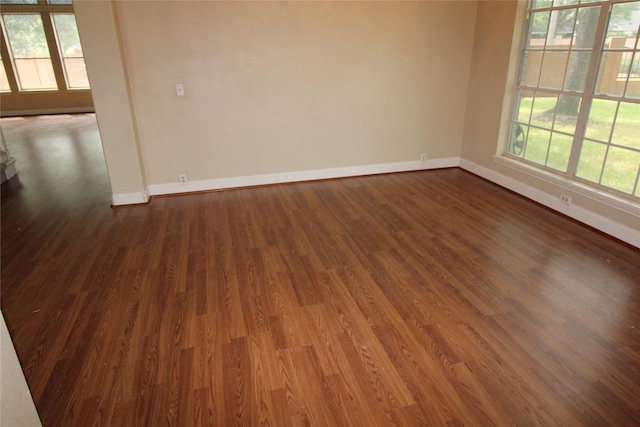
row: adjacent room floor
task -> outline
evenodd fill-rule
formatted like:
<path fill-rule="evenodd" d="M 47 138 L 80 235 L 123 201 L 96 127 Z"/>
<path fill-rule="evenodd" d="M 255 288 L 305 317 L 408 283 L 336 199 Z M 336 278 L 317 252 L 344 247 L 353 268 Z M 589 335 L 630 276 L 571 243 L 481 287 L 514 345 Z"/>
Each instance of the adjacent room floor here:
<path fill-rule="evenodd" d="M 640 251 L 457 168 L 272 186 L 158 198 L 145 205 L 111 208 L 109 184 L 94 115 L 2 119 L 2 126 L 20 175 L 2 185 L 2 310 L 44 426 L 75 425 L 316 425 L 388 426 L 435 425 L 529 425 L 550 426 L 635 425 L 640 415 Z"/>

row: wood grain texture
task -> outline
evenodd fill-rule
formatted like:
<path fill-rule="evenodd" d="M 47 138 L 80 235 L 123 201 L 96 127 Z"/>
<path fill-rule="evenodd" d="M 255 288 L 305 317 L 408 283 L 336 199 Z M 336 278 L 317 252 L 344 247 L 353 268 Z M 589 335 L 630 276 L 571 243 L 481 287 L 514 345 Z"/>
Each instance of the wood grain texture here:
<path fill-rule="evenodd" d="M 12 154 L 17 157 L 20 175 L 2 186 L 2 310 L 44 425 L 310 426 L 637 425 L 640 413 L 640 251 L 456 168 L 245 189 L 152 199 L 149 205 L 111 208 L 108 182 L 93 115 L 1 120 Z"/>

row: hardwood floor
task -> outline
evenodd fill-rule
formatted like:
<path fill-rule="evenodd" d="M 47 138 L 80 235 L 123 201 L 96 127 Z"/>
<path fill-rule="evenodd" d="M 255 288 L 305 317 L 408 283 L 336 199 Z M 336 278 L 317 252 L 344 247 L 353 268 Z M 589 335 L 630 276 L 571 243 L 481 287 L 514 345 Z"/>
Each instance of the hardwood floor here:
<path fill-rule="evenodd" d="M 357 426 L 470 425 L 609 426 L 638 425 L 640 408 L 640 251 L 577 223 L 459 169 L 449 169 L 275 186 L 153 199 L 149 205 L 109 208 L 109 187 L 93 115 L 1 122 L 12 154 L 18 158 L 19 177 L 2 186 L 2 309 L 44 426 L 272 425 Z"/>

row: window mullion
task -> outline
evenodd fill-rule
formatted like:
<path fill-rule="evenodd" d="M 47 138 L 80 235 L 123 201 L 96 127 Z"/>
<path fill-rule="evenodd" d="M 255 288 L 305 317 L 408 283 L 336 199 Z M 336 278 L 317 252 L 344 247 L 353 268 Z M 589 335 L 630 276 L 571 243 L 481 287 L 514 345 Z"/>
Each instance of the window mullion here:
<path fill-rule="evenodd" d="M 600 59 L 600 52 L 603 45 L 611 6 L 610 4 L 606 3 L 601 5 L 601 9 L 594 41 L 591 58 L 586 78 L 580 109 L 577 120 L 576 127 L 567 169 L 567 175 L 574 177 L 576 172 L 583 140 L 586 130 L 589 115 L 594 95 L 594 90 L 597 76 L 598 66 Z"/>
<path fill-rule="evenodd" d="M 47 42 L 53 68 L 58 91 L 66 91 L 67 87 L 66 80 L 61 57 L 54 30 L 50 12 L 41 12 L 41 14 L 45 35 Z"/>

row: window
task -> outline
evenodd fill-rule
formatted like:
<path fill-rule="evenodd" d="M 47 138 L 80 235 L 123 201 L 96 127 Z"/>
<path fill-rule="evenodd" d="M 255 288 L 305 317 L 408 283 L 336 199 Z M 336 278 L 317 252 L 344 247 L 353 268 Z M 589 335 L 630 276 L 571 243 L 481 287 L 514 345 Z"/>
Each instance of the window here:
<path fill-rule="evenodd" d="M 51 58 L 48 47 L 40 14 L 2 14 L 3 25 L 7 38 L 10 56 L 13 60 L 17 79 L 20 90 L 47 89 L 57 89 Z"/>
<path fill-rule="evenodd" d="M 89 86 L 83 55 L 74 14 L 70 13 L 56 13 L 52 14 L 55 33 L 59 49 L 63 62 L 63 66 L 65 73 L 66 83 L 69 88 L 88 88 Z"/>
<path fill-rule="evenodd" d="M 70 0 L 0 0 L 3 6 L 0 23 L 2 30 L 2 52 L 6 59 L 2 64 L 5 77 L 2 81 L 2 91 L 11 91 L 11 81 L 15 82 L 15 91 L 53 91 L 79 89 L 89 89 L 89 85 L 73 9 Z"/>
<path fill-rule="evenodd" d="M 612 192 L 640 199 L 640 48 L 638 38 L 640 27 L 640 1 L 616 0 L 605 1 L 585 0 L 532 0 L 529 6 L 516 90 L 510 138 L 506 155 L 565 176 Z"/>

